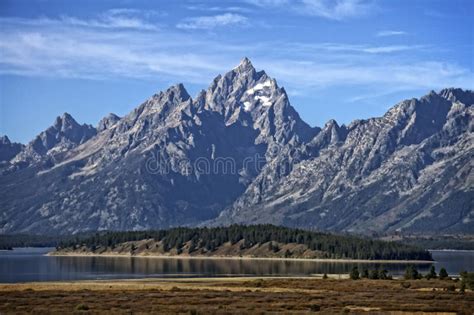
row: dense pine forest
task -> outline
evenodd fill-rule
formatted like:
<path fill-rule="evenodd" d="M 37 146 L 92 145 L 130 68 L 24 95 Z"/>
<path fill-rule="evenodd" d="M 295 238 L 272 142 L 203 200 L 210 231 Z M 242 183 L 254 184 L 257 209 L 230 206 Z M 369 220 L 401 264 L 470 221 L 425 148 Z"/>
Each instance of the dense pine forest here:
<path fill-rule="evenodd" d="M 474 250 L 474 237 L 471 235 L 461 235 L 457 236 L 448 236 L 426 237 L 409 237 L 405 238 L 400 242 L 406 244 L 414 245 L 426 249 L 440 249 L 463 250 Z"/>
<path fill-rule="evenodd" d="M 310 250 L 320 252 L 322 258 L 340 258 L 382 260 L 433 260 L 430 253 L 415 246 L 392 242 L 374 240 L 352 236 L 335 235 L 270 225 L 254 225 L 248 226 L 232 225 L 228 227 L 202 228 L 176 228 L 165 230 L 147 231 L 111 232 L 98 233 L 88 238 L 63 241 L 58 246 L 58 250 L 65 249 L 74 249 L 84 246 L 93 251 L 97 248 L 114 248 L 122 243 L 151 239 L 161 243 L 166 252 L 173 249 L 180 254 L 185 245 L 189 253 L 199 250 L 204 250 L 211 253 L 224 244 L 235 244 L 240 243 L 240 249 L 243 250 L 267 243 L 270 250 L 278 251 L 281 244 L 294 244 L 305 245 Z M 287 252 L 284 257 L 291 257 L 291 252 Z"/>
<path fill-rule="evenodd" d="M 76 240 L 79 236 L 71 237 L 73 236 L 59 236 L 37 235 L 16 234 L 14 235 L 0 235 L 0 250 L 7 250 L 18 247 L 51 247 L 58 246 L 62 241 L 71 240 Z M 82 238 L 86 237 L 85 233 L 80 235 Z"/>

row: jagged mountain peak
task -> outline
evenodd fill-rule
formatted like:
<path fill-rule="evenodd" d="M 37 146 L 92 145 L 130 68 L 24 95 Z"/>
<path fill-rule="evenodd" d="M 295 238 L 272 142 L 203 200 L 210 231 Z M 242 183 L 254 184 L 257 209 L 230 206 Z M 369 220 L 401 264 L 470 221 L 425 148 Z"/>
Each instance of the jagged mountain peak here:
<path fill-rule="evenodd" d="M 333 128 L 339 128 L 339 125 L 335 119 L 331 119 L 325 123 L 325 127 L 324 128 L 332 129 Z"/>
<path fill-rule="evenodd" d="M 438 94 L 442 97 L 452 102 L 460 102 L 464 104 L 469 106 L 474 104 L 474 95 L 473 91 L 469 90 L 464 90 L 460 88 L 445 88 L 447 89 L 442 89 Z"/>
<path fill-rule="evenodd" d="M 72 115 L 66 112 L 64 112 L 59 118 L 64 121 L 72 121 L 76 122 L 74 118 L 73 119 Z"/>
<path fill-rule="evenodd" d="M 5 136 L 0 136 L 0 166 L 2 162 L 8 161 L 10 160 L 20 152 L 23 147 L 23 145 L 18 143 L 12 143 L 8 137 L 9 136 L 3 135 Z"/>
<path fill-rule="evenodd" d="M 97 131 L 100 132 L 104 130 L 108 129 L 115 125 L 121 118 L 117 115 L 113 113 L 109 113 L 109 114 L 100 120 L 97 127 Z"/>
<path fill-rule="evenodd" d="M 331 134 L 331 141 L 329 142 L 333 143 L 339 141 L 344 140 L 347 133 L 347 129 L 345 125 L 339 125 L 336 120 L 332 119 L 325 124 L 323 131 L 330 132 Z"/>
<path fill-rule="evenodd" d="M 468 97 L 474 95 L 471 91 L 456 90 L 439 93 L 431 93 L 424 97 L 404 101 L 395 106 L 383 117 L 355 121 L 347 128 L 343 125 L 338 132 L 334 121 L 329 121 L 321 131 L 307 144 L 303 145 L 302 153 L 303 161 L 293 166 L 292 170 L 284 176 L 279 176 L 286 163 L 273 163 L 268 165 L 241 197 L 212 223 L 219 224 L 269 222 L 294 226 L 364 233 L 387 231 L 436 232 L 443 231 L 472 231 L 472 195 L 473 191 L 471 162 L 473 144 L 471 123 L 472 119 L 472 105 L 468 107 L 458 105 L 439 94 Z"/>
<path fill-rule="evenodd" d="M 4 136 L 0 136 L 0 144 L 11 144 L 11 142 L 7 135 L 2 135 Z"/>
<path fill-rule="evenodd" d="M 58 130 L 64 131 L 68 129 L 75 128 L 79 127 L 80 126 L 74 118 L 68 113 L 64 113 L 63 115 L 57 117 L 55 120 L 54 124 L 49 128 L 54 128 Z"/>
<path fill-rule="evenodd" d="M 227 72 L 223 76 L 219 75 L 214 81 L 216 83 L 223 80 L 229 83 L 241 82 L 243 84 L 252 84 L 252 82 L 257 82 L 261 80 L 266 80 L 267 78 L 271 79 L 267 75 L 263 70 L 259 71 L 258 72 L 249 59 L 245 57 L 238 66 Z"/>
<path fill-rule="evenodd" d="M 222 224 L 266 222 L 340 231 L 381 231 L 410 226 L 419 214 L 431 220 L 431 214 L 458 225 L 460 231 L 469 229 L 473 221 L 464 214 L 471 208 L 467 179 L 472 173 L 468 163 L 472 158 L 472 135 L 466 131 L 472 118 L 472 109 L 454 102 L 465 102 L 473 93 L 452 88 L 432 93 L 423 98 L 401 102 L 382 117 L 353 122 L 347 127 L 330 119 L 322 129 L 308 127 L 291 105 L 285 90 L 263 71 L 257 71 L 247 57 L 236 68 L 215 78 L 207 90 L 202 90 L 194 100 L 182 84 L 176 84 L 148 99 L 122 118 L 110 113 L 99 122 L 97 137 L 92 127 L 78 124 L 68 113 L 59 117 L 53 126 L 44 131 L 19 154 L 3 164 L 30 159 L 31 168 L 14 170 L 0 180 L 0 232 L 61 232 L 74 233 L 82 231 L 127 229 L 132 230 L 199 224 L 220 216 Z M 427 211 L 419 208 L 422 201 L 430 207 Z M 205 169 L 195 162 L 205 161 Z M 443 200 L 444 196 L 450 197 L 446 206 Z M 443 217 L 440 210 L 453 215 Z M 217 164 L 225 159 L 225 165 Z"/>
<path fill-rule="evenodd" d="M 419 98 L 420 99 L 415 98 L 401 102 L 402 103 L 406 103 L 411 102 L 413 103 L 418 101 L 423 102 L 431 102 L 447 101 L 450 103 L 462 103 L 469 106 L 474 104 L 474 93 L 472 90 L 459 88 L 454 88 L 446 88 L 442 89 L 438 92 L 432 90 L 425 95 Z"/>
<path fill-rule="evenodd" d="M 151 97 L 150 101 L 157 102 L 162 102 L 168 100 L 168 101 L 179 102 L 187 101 L 187 100 L 191 99 L 191 97 L 182 83 L 178 83 L 169 87 L 165 90 L 163 90 L 155 94 Z"/>
<path fill-rule="evenodd" d="M 166 114 L 176 106 L 182 103 L 187 102 L 191 103 L 192 99 L 182 83 L 178 83 L 170 87 L 164 91 L 162 91 L 154 95 L 147 101 L 142 105 L 146 108 L 145 113 L 150 112 L 162 112 L 162 114 Z M 140 107 L 134 110 L 136 111 L 139 110 L 140 112 Z"/>
<path fill-rule="evenodd" d="M 187 91 L 182 83 L 178 83 L 170 87 L 166 90 L 165 94 L 170 95 L 182 101 L 186 101 L 190 99 L 191 97 Z"/>
<path fill-rule="evenodd" d="M 57 117 L 53 125 L 45 130 L 43 133 L 47 133 L 54 134 L 58 137 L 64 136 L 67 137 L 72 136 L 74 139 L 74 133 L 79 130 L 91 130 L 95 129 L 91 125 L 85 124 L 79 124 L 69 113 L 65 113 L 62 115 Z"/>
<path fill-rule="evenodd" d="M 108 115 L 103 118 L 111 119 L 116 120 L 118 120 L 122 118 L 114 113 L 109 113 Z"/>
<path fill-rule="evenodd" d="M 240 65 L 222 76 L 220 75 L 216 77 L 206 92 L 205 99 L 202 95 L 198 97 L 198 104 L 205 102 L 205 109 L 220 113 L 224 118 L 227 126 L 237 123 L 250 126 L 259 131 L 260 136 L 256 139 L 257 143 L 264 143 L 277 142 L 281 144 L 291 141 L 298 141 L 312 137 L 314 132 L 306 123 L 302 121 L 298 114 L 290 104 L 288 97 L 284 89 L 278 86 L 277 82 L 263 71 L 256 71 L 248 58 L 244 58 Z"/>
<path fill-rule="evenodd" d="M 56 154 L 60 152 L 65 152 L 85 142 L 94 136 L 98 131 L 90 125 L 85 124 L 81 125 L 68 113 L 64 113 L 63 115 L 57 117 L 52 126 L 49 127 L 36 136 L 15 158 L 14 163 L 20 163 L 24 166 L 34 162 L 40 161 L 42 157 L 51 154 Z"/>
<path fill-rule="evenodd" d="M 344 141 L 347 134 L 347 129 L 345 125 L 339 126 L 336 120 L 332 119 L 325 123 L 323 129 L 315 128 L 315 135 L 313 139 L 305 146 L 304 151 L 309 154 L 313 155 L 323 148 L 328 146 L 328 145 L 336 143 L 340 141 Z"/>
<path fill-rule="evenodd" d="M 271 106 L 282 94 L 286 94 L 284 89 L 278 87 L 276 80 L 270 77 L 263 71 L 257 72 L 248 58 L 244 58 L 240 64 L 235 68 L 223 75 L 218 75 L 209 87 L 207 91 L 206 100 L 210 108 L 221 112 L 226 107 L 231 107 L 232 111 L 238 108 L 243 108 L 244 111 L 249 111 L 258 105 L 263 105 L 265 108 Z"/>
<path fill-rule="evenodd" d="M 187 91 L 182 83 L 178 83 L 159 93 L 154 95 L 142 105 L 144 107 L 140 107 L 134 110 L 136 112 L 138 109 L 141 117 L 151 115 L 159 117 L 160 120 L 164 119 L 182 104 L 186 104 L 187 108 L 191 106 L 193 101 L 191 97 Z"/>
<path fill-rule="evenodd" d="M 255 69 L 251 61 L 246 57 L 244 57 L 241 61 L 238 66 L 233 69 L 241 73 L 246 72 L 253 71 L 251 70 L 255 71 Z"/>

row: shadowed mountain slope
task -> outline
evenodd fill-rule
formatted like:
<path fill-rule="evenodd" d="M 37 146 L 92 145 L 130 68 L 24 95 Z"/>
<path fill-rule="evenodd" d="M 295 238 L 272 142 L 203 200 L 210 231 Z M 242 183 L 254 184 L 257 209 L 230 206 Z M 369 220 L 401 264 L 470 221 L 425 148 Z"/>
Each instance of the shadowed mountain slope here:
<path fill-rule="evenodd" d="M 124 117 L 109 114 L 100 121 L 97 128 L 87 125 L 80 125 L 68 114 L 58 117 L 52 126 L 40 134 L 30 144 L 10 149 L 8 138 L 0 143 L 3 161 L 0 167 L 0 233 L 72 233 L 102 230 L 137 230 L 180 226 L 270 223 L 325 230 L 363 233 L 395 231 L 428 232 L 436 231 L 463 232 L 473 231 L 473 180 L 471 163 L 473 152 L 473 92 L 455 89 L 432 92 L 422 98 L 403 101 L 388 111 L 383 117 L 355 121 L 346 127 L 330 120 L 322 129 L 309 127 L 290 104 L 286 91 L 263 71 L 257 71 L 246 57 L 236 68 L 215 78 L 207 90 L 201 91 L 194 100 L 181 83 L 154 95 Z"/>

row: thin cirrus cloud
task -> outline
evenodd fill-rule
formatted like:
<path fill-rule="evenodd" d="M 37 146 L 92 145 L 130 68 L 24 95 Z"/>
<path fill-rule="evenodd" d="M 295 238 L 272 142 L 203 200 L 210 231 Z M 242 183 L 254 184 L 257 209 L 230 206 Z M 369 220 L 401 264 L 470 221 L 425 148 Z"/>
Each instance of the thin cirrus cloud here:
<path fill-rule="evenodd" d="M 116 29 L 133 29 L 143 31 L 153 31 L 158 29 L 158 25 L 150 21 L 151 18 L 155 18 L 166 14 L 156 11 L 144 11 L 132 9 L 111 9 L 99 14 L 97 17 L 89 19 L 80 19 L 72 16 L 62 15 L 56 19 L 44 17 L 34 19 L 18 18 L 1 18 L 0 25 L 7 26 L 11 25 L 24 26 L 47 27 L 63 27 L 67 26 L 89 28 Z"/>
<path fill-rule="evenodd" d="M 313 93 L 315 89 L 322 89 L 331 87 L 354 86 L 369 88 L 378 93 L 385 93 L 397 87 L 397 90 L 435 89 L 453 86 L 470 87 L 474 86 L 472 72 L 457 65 L 444 62 L 434 61 L 425 62 L 421 61 L 414 61 L 401 63 L 393 62 L 384 63 L 381 59 L 371 63 L 368 59 L 363 62 L 353 63 L 333 63 L 329 60 L 322 62 L 315 60 L 296 61 L 292 60 L 263 62 L 263 66 L 271 70 L 273 75 L 282 79 L 283 84 L 295 82 L 299 84 L 290 84 L 290 88 L 294 89 L 297 94 L 302 95 Z"/>
<path fill-rule="evenodd" d="M 137 25 L 130 27 L 104 25 L 95 23 L 100 19 L 81 19 L 73 17 L 62 17 L 55 19 L 38 18 L 34 19 L 16 18 L 0 18 L 0 49 L 1 53 L 0 74 L 12 74 L 26 76 L 38 76 L 68 78 L 81 78 L 99 80 L 106 80 L 116 78 L 160 79 L 167 81 L 197 83 L 207 82 L 217 73 L 230 64 L 220 55 L 213 51 L 217 44 L 220 51 L 241 51 L 238 55 L 244 55 L 241 47 L 216 43 L 178 32 L 153 28 L 153 31 L 137 32 Z"/>
<path fill-rule="evenodd" d="M 199 11 L 220 12 L 233 12 L 246 13 L 251 12 L 251 9 L 249 8 L 244 7 L 240 6 L 208 6 L 200 4 L 197 4 L 193 5 L 188 5 L 184 7 L 188 10 L 195 11 Z"/>
<path fill-rule="evenodd" d="M 62 16 L 61 18 L 64 23 L 73 25 L 90 27 L 109 28 L 115 28 L 134 29 L 148 31 L 158 30 L 157 25 L 150 20 L 154 18 L 162 16 L 166 13 L 152 10 L 142 11 L 142 10 L 122 8 L 118 8 L 116 9 L 111 9 L 101 14 L 95 19 L 85 20 L 67 16 Z"/>
<path fill-rule="evenodd" d="M 250 55 L 257 68 L 265 70 L 290 90 L 302 94 L 310 94 L 319 88 L 353 86 L 364 86 L 382 93 L 396 86 L 400 89 L 437 88 L 456 86 L 470 88 L 474 86 L 474 76 L 472 71 L 455 63 L 430 59 L 431 55 L 425 56 L 424 45 L 379 45 L 332 43 L 300 43 L 288 41 L 278 42 L 262 40 L 251 45 L 245 42 L 209 39 L 199 33 L 191 33 L 174 28 L 156 28 L 151 20 L 134 12 L 105 12 L 114 16 L 131 16 L 143 22 L 142 24 L 112 22 L 102 16 L 95 19 L 81 19 L 74 17 L 51 19 L 0 18 L 0 49 L 1 53 L 0 74 L 13 74 L 27 76 L 94 79 L 105 80 L 117 78 L 160 79 L 167 81 L 201 84 L 206 86 L 215 75 L 231 69 L 244 55 Z M 207 28 L 216 26 L 215 22 L 200 22 L 194 26 Z M 151 29 L 145 26 L 145 32 L 137 32 L 145 22 L 155 27 Z M 414 53 L 404 54 L 407 50 Z M 185 23 L 198 22 L 194 20 Z"/>
<path fill-rule="evenodd" d="M 362 53 L 373 54 L 386 54 L 398 52 L 417 50 L 423 49 L 426 46 L 420 45 L 387 45 L 383 46 L 365 45 L 344 44 L 330 43 L 325 43 L 323 44 L 313 45 L 309 45 L 310 48 L 317 49 L 324 49 L 329 51 L 350 52 Z"/>
<path fill-rule="evenodd" d="M 194 17 L 188 18 L 181 22 L 176 25 L 178 29 L 204 29 L 208 30 L 213 29 L 217 27 L 232 26 L 242 26 L 248 24 L 248 19 L 244 16 L 239 14 L 231 13 L 225 13 L 221 14 L 212 16 L 204 16 Z"/>
<path fill-rule="evenodd" d="M 292 11 L 299 14 L 320 17 L 332 20 L 341 20 L 369 15 L 376 10 L 376 6 L 374 2 L 369 0 L 287 0 L 245 0 L 247 2 L 260 7 L 272 8 L 279 8 Z"/>
<path fill-rule="evenodd" d="M 406 35 L 408 34 L 404 31 L 390 30 L 383 30 L 376 33 L 377 38 L 378 37 L 384 37 L 397 36 Z"/>

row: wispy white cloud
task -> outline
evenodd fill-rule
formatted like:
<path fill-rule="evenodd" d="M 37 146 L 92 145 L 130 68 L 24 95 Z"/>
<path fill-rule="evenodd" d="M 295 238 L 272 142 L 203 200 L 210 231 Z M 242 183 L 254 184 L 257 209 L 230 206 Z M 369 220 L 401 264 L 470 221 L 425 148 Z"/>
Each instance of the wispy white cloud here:
<path fill-rule="evenodd" d="M 126 28 L 144 30 L 156 30 L 157 28 L 156 24 L 149 21 L 149 19 L 163 16 L 166 13 L 153 10 L 148 10 L 144 11 L 135 9 L 121 8 L 115 8 L 107 11 L 103 14 L 99 16 L 99 21 L 88 21 L 93 27 L 94 23 L 104 27 L 119 28 Z"/>
<path fill-rule="evenodd" d="M 376 8 L 374 0 L 248 0 L 246 1 L 260 7 L 278 7 L 304 15 L 316 16 L 334 20 L 341 20 L 368 15 L 374 12 Z"/>
<path fill-rule="evenodd" d="M 329 51 L 352 52 L 364 53 L 373 54 L 383 54 L 399 52 L 413 50 L 419 50 L 425 47 L 422 45 L 387 45 L 383 46 L 365 45 L 342 44 L 332 43 L 324 43 L 326 44 L 310 45 L 314 48 L 325 49 Z"/>
<path fill-rule="evenodd" d="M 244 0 L 248 3 L 250 3 L 257 6 L 264 7 L 275 6 L 279 6 L 288 5 L 290 1 L 291 0 Z"/>
<path fill-rule="evenodd" d="M 195 4 L 193 5 L 186 5 L 185 7 L 187 10 L 196 11 L 221 12 L 234 12 L 245 13 L 252 12 L 249 8 L 241 6 L 211 6 L 200 4 Z"/>
<path fill-rule="evenodd" d="M 150 78 L 157 77 L 162 79 L 201 83 L 209 80 L 223 67 L 220 56 L 199 47 L 212 47 L 212 42 L 198 41 L 180 34 L 172 34 L 160 31 L 146 32 L 137 32 L 133 29 L 97 28 L 63 19 L 59 20 L 30 20 L 18 19 L 16 24 L 14 19 L 0 19 L 0 42 L 0 73 L 5 74 L 70 78 L 105 79 L 117 77 L 132 78 Z M 57 27 L 60 22 L 63 27 Z"/>
<path fill-rule="evenodd" d="M 271 69 L 271 74 L 278 78 L 282 78 L 284 83 L 289 82 L 298 82 L 296 89 L 303 93 L 311 93 L 312 89 L 317 89 L 338 86 L 357 86 L 372 87 L 376 91 L 392 90 L 394 86 L 402 90 L 425 89 L 436 89 L 451 86 L 474 87 L 474 78 L 471 71 L 454 64 L 435 61 L 426 62 L 418 61 L 399 63 L 394 62 L 384 63 L 380 61 L 370 63 L 368 59 L 363 63 L 333 63 L 329 61 L 321 62 L 315 60 L 309 61 L 303 61 L 286 60 L 277 62 L 271 61 L 262 63 L 265 68 Z"/>
<path fill-rule="evenodd" d="M 451 86 L 474 88 L 474 76 L 471 70 L 452 62 L 433 59 L 431 54 L 425 54 L 426 46 L 418 45 L 393 45 L 381 46 L 364 44 L 326 43 L 309 43 L 262 41 L 249 44 L 245 40 L 216 40 L 212 35 L 209 40 L 201 34 L 185 32 L 175 29 L 157 28 L 152 31 L 136 32 L 136 27 L 97 27 L 94 23 L 71 17 L 72 21 L 66 18 L 43 19 L 0 18 L 0 74 L 14 74 L 26 76 L 46 76 L 68 78 L 110 79 L 120 77 L 159 80 L 207 85 L 215 75 L 230 70 L 244 55 L 251 56 L 257 68 L 266 70 L 289 90 L 302 95 L 314 93 L 315 88 L 358 86 L 379 93 L 397 88 L 408 90 L 420 88 L 433 89 Z"/>
<path fill-rule="evenodd" d="M 383 30 L 376 33 L 377 38 L 378 37 L 383 37 L 396 36 L 404 35 L 408 34 L 404 31 L 390 30 Z"/>
<path fill-rule="evenodd" d="M 330 19 L 338 20 L 342 20 L 348 18 L 363 16 L 370 14 L 374 10 L 374 5 L 372 1 L 356 0 L 340 0 L 336 1 L 328 0 L 303 0 L 303 5 L 304 5 L 302 13 L 307 13 L 312 15 L 324 17 Z"/>
<path fill-rule="evenodd" d="M 99 14 L 97 17 L 89 19 L 81 19 L 73 16 L 63 15 L 57 18 L 51 18 L 43 17 L 35 19 L 17 18 L 1 18 L 1 24 L 6 25 L 17 24 L 15 25 L 46 27 L 58 27 L 71 26 L 92 28 L 115 29 L 133 29 L 143 31 L 149 31 L 158 29 L 157 23 L 154 23 L 149 20 L 152 17 L 156 18 L 165 14 L 157 11 L 144 11 L 132 9 L 112 9 Z"/>
<path fill-rule="evenodd" d="M 217 27 L 230 26 L 240 26 L 248 24 L 248 19 L 244 16 L 239 14 L 231 13 L 226 13 L 218 15 L 210 16 L 204 16 L 194 17 L 188 18 L 181 22 L 182 23 L 177 24 L 177 28 L 184 29 L 212 29 Z"/>

